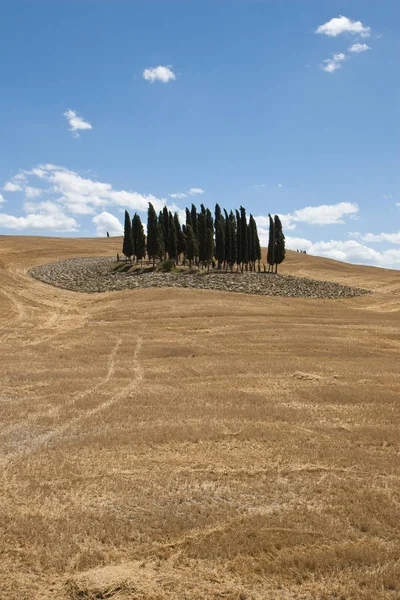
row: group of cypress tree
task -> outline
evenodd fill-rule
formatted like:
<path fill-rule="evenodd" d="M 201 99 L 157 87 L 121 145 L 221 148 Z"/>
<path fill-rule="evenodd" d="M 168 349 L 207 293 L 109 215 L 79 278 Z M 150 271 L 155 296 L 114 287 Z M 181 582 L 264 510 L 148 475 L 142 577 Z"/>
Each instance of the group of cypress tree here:
<path fill-rule="evenodd" d="M 181 260 L 190 267 L 194 264 L 209 269 L 211 265 L 219 270 L 237 269 L 255 271 L 257 262 L 260 272 L 261 250 L 256 223 L 252 214 L 247 220 L 246 211 L 243 207 L 229 213 L 216 204 L 214 216 L 202 203 L 199 213 L 194 204 L 185 210 L 185 224 L 181 225 L 178 213 L 172 214 L 166 206 L 157 214 L 153 205 L 149 203 L 147 218 L 147 241 L 145 238 L 142 224 L 139 215 L 135 214 L 131 222 L 129 214 L 126 210 L 123 247 L 123 254 L 129 258 L 135 257 L 137 261 L 142 261 L 146 254 L 154 267 L 156 260 L 162 261 L 168 258 L 178 264 Z M 273 219 L 270 214 L 270 237 L 268 249 L 268 271 L 277 271 L 277 266 L 285 259 L 285 241 L 280 220 L 278 216 Z"/>

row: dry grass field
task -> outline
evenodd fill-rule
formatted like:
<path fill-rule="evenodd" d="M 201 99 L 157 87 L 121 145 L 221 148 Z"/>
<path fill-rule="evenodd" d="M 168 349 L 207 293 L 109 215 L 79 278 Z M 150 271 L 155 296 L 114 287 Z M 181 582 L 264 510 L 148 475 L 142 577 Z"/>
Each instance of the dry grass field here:
<path fill-rule="evenodd" d="M 374 293 L 345 300 L 306 300 L 180 289 L 148 289 L 89 295 L 61 290 L 36 281 L 26 273 L 30 267 L 69 257 L 111 255 L 120 250 L 121 239 L 62 239 L 0 236 L 0 386 L 2 471 L 0 596 L 2 600 L 152 599 L 303 600 L 317 599 L 392 600 L 400 598 L 400 459 L 399 432 L 400 378 L 400 272 L 350 265 L 290 252 L 281 272 L 370 288 Z"/>

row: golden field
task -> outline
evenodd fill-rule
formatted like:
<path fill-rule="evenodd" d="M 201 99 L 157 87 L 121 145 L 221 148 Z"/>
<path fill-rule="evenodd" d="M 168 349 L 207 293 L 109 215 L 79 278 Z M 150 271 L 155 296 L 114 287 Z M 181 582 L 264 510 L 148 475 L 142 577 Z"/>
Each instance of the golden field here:
<path fill-rule="evenodd" d="M 90 295 L 66 291 L 38 282 L 27 275 L 28 268 L 69 257 L 111 255 L 120 250 L 121 239 L 71 239 L 4 236 L 0 238 L 0 387 L 2 469 L 0 598 L 4 600 L 151 599 L 306 600 L 315 599 L 394 600 L 400 597 L 400 449 L 399 440 L 400 368 L 400 272 L 351 265 L 290 252 L 280 272 L 369 288 L 374 293 L 345 300 L 305 300 L 183 289 L 147 289 Z"/>

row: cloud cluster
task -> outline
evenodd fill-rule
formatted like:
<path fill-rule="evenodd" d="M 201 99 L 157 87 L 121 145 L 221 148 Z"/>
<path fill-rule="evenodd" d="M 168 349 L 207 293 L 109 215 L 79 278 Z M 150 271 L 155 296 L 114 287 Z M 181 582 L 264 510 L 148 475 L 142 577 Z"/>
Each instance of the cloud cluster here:
<path fill-rule="evenodd" d="M 290 213 L 280 215 L 281 220 L 284 228 L 288 230 L 292 230 L 296 228 L 296 223 L 305 223 L 311 225 L 321 225 L 344 224 L 344 217 L 356 218 L 359 211 L 359 207 L 356 203 L 344 202 L 331 205 L 309 206 L 302 209 L 298 209 Z M 265 216 L 256 216 L 257 225 L 262 228 L 269 228 L 269 218 Z"/>
<path fill-rule="evenodd" d="M 4 227 L 9 229 L 22 230 L 26 229 L 41 230 L 48 230 L 58 232 L 73 232 L 78 230 L 78 225 L 75 219 L 67 216 L 59 205 L 49 201 L 36 204 L 32 204 L 26 203 L 25 207 L 26 216 L 17 217 L 12 215 L 4 214 L 0 213 L 0 227 Z"/>
<path fill-rule="evenodd" d="M 69 109 L 62 115 L 65 116 L 70 126 L 69 132 L 70 131 L 74 137 L 79 137 L 79 130 L 92 130 L 92 125 L 88 122 L 84 121 L 81 117 L 77 116 L 76 111 Z"/>
<path fill-rule="evenodd" d="M 346 60 L 346 57 L 344 53 L 337 53 L 332 55 L 332 57 L 323 61 L 322 69 L 327 72 L 332 73 L 338 69 L 342 68 L 342 62 Z"/>
<path fill-rule="evenodd" d="M 189 196 L 201 195 L 205 193 L 205 192 L 206 191 L 201 188 L 191 188 L 186 192 L 180 192 L 169 194 L 169 198 L 170 197 L 174 199 L 181 199 L 186 198 Z"/>
<path fill-rule="evenodd" d="M 159 66 L 151 68 L 145 69 L 143 73 L 143 78 L 147 81 L 153 83 L 159 81 L 163 83 L 167 83 L 176 79 L 175 73 L 171 70 L 170 66 L 163 66 L 159 65 Z"/>
<path fill-rule="evenodd" d="M 363 38 L 369 37 L 371 33 L 371 28 L 363 25 L 361 21 L 353 21 L 347 17 L 343 16 L 339 16 L 338 18 L 333 18 L 329 21 L 318 27 L 315 33 L 332 37 L 336 37 L 343 34 L 357 35 Z M 342 67 L 343 62 L 348 58 L 343 52 L 338 52 L 333 54 L 330 58 L 324 60 L 321 65 L 321 69 L 328 73 L 333 73 Z M 349 47 L 348 51 L 353 54 L 359 54 L 371 49 L 366 43 L 356 42 Z"/>
<path fill-rule="evenodd" d="M 58 231 L 76 231 L 79 226 L 75 220 L 66 215 L 79 216 L 91 215 L 97 234 L 102 235 L 106 231 L 116 235 L 121 233 L 122 226 L 118 219 L 105 209 L 109 207 L 119 209 L 146 212 L 150 201 L 158 212 L 166 205 L 173 212 L 177 212 L 184 217 L 184 211 L 174 203 L 169 203 L 163 198 L 158 198 L 151 194 L 145 195 L 135 191 L 121 190 L 115 189 L 111 184 L 97 181 L 60 166 L 49 164 L 44 164 L 29 170 L 22 171 L 5 184 L 4 190 L 10 192 L 23 192 L 26 198 L 30 200 L 45 195 L 51 198 L 52 202 L 26 202 L 24 206 L 25 212 L 30 213 L 25 217 L 15 217 L 3 214 L 0 225 L 10 229 L 44 229 Z M 187 193 L 191 196 L 205 192 L 200 188 L 190 188 Z"/>
<path fill-rule="evenodd" d="M 360 35 L 362 37 L 369 37 L 372 28 L 364 26 L 360 21 L 354 21 L 344 16 L 341 15 L 337 18 L 333 18 L 326 23 L 318 27 L 316 31 L 317 34 L 323 34 L 332 37 L 336 37 L 344 33 Z"/>

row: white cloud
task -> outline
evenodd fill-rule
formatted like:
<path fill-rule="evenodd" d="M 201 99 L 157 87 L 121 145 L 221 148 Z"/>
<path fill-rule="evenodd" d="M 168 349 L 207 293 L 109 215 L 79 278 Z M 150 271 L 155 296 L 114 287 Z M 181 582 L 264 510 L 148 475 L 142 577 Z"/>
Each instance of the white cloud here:
<path fill-rule="evenodd" d="M 158 81 L 165 83 L 176 79 L 176 75 L 174 73 L 170 68 L 170 66 L 160 66 L 162 65 L 148 69 L 145 69 L 143 73 L 143 78 L 147 81 L 153 82 Z"/>
<path fill-rule="evenodd" d="M 174 199 L 181 199 L 186 198 L 189 196 L 200 195 L 205 193 L 205 190 L 204 190 L 200 188 L 191 188 L 186 192 L 184 193 L 180 192 L 169 194 L 169 198 L 170 197 Z"/>
<path fill-rule="evenodd" d="M 41 189 L 28 186 L 26 186 L 24 190 L 25 192 L 25 196 L 28 198 L 35 198 L 41 195 L 42 191 Z"/>
<path fill-rule="evenodd" d="M 279 183 L 278 186 L 280 188 L 284 187 L 283 186 L 283 184 Z"/>
<path fill-rule="evenodd" d="M 400 268 L 400 249 L 390 249 L 380 252 L 373 249 L 355 240 L 341 241 L 336 240 L 322 241 L 314 243 L 307 239 L 290 237 L 286 237 L 286 245 L 288 249 L 297 250 L 306 250 L 309 254 L 357 264 L 363 264 L 388 268 Z"/>
<path fill-rule="evenodd" d="M 1 193 L 0 194 L 0 204 L 4 202 L 5 200 Z"/>
<path fill-rule="evenodd" d="M 359 35 L 362 37 L 369 37 L 372 28 L 364 26 L 360 21 L 354 21 L 344 16 L 340 16 L 337 18 L 333 18 L 326 23 L 318 27 L 316 31 L 317 34 L 323 34 L 331 37 L 335 37 L 344 33 L 355 34 Z"/>
<path fill-rule="evenodd" d="M 29 214 L 23 217 L 16 217 L 12 215 L 4 214 L 0 214 L 0 227 L 19 230 L 32 229 L 59 231 L 77 231 L 78 225 L 74 219 L 68 216 L 63 212 L 61 207 L 54 203 L 50 202 L 42 202 L 38 204 L 30 203 L 25 203 L 25 209 Z"/>
<path fill-rule="evenodd" d="M 62 115 L 68 120 L 70 127 L 69 131 L 73 134 L 74 137 L 79 137 L 78 130 L 92 130 L 92 125 L 88 122 L 84 121 L 81 117 L 78 117 L 76 111 L 69 109 Z"/>
<path fill-rule="evenodd" d="M 313 207 L 311 206 L 296 210 L 291 213 L 279 215 L 284 229 L 291 230 L 296 228 L 296 222 L 306 223 L 310 225 L 321 225 L 342 224 L 345 222 L 342 218 L 346 217 L 355 218 L 359 211 L 357 203 L 344 202 L 333 205 L 322 205 Z M 260 216 L 255 217 L 258 226 L 268 228 L 269 226 L 269 220 L 268 216 Z"/>
<path fill-rule="evenodd" d="M 356 43 L 354 44 L 348 48 L 349 51 L 353 53 L 361 53 L 371 49 L 367 44 Z"/>
<path fill-rule="evenodd" d="M 397 204 L 395 205 L 400 207 L 400 203 L 395 203 Z"/>
<path fill-rule="evenodd" d="M 118 218 L 108 212 L 104 211 L 92 218 L 92 222 L 96 225 L 96 235 L 99 237 L 105 237 L 107 232 L 109 232 L 110 236 L 117 235 L 123 235 L 124 229 L 121 223 Z"/>
<path fill-rule="evenodd" d="M 376 234 L 368 233 L 361 236 L 361 240 L 368 242 L 387 242 L 396 244 L 400 244 L 400 231 L 395 233 L 384 233 Z"/>
<path fill-rule="evenodd" d="M 11 181 L 5 183 L 3 190 L 9 192 L 13 192 L 22 191 L 23 189 L 19 183 L 15 183 Z"/>
<path fill-rule="evenodd" d="M 335 53 L 331 58 L 324 60 L 321 66 L 322 69 L 326 72 L 332 73 L 341 68 L 342 68 L 342 63 L 346 58 L 345 54 L 341 53 Z"/>
<path fill-rule="evenodd" d="M 169 198 L 170 197 L 174 199 L 180 199 L 188 197 L 186 193 L 182 193 L 178 192 L 178 193 L 169 194 Z"/>

